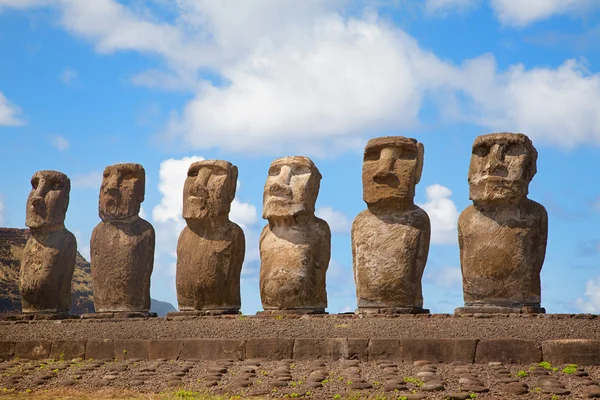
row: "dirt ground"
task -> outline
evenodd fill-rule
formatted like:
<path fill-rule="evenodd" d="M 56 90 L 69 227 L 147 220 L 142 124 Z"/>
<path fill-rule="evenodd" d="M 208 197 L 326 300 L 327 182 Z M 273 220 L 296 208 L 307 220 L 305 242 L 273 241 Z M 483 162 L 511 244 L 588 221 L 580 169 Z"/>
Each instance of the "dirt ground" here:
<path fill-rule="evenodd" d="M 284 360 L 280 361 L 247 360 L 236 362 L 232 360 L 200 361 L 184 361 L 162 360 L 146 361 L 131 359 L 123 361 L 101 360 L 76 360 L 67 361 L 55 360 L 32 361 L 16 360 L 0 363 L 0 398 L 13 399 L 88 399 L 130 398 L 135 399 L 271 399 L 288 398 L 329 399 L 500 399 L 582 399 L 600 395 L 600 367 L 534 365 L 470 364 L 431 364 L 424 361 L 411 364 L 396 364 L 389 361 L 365 362 L 346 360 L 329 362 Z"/>

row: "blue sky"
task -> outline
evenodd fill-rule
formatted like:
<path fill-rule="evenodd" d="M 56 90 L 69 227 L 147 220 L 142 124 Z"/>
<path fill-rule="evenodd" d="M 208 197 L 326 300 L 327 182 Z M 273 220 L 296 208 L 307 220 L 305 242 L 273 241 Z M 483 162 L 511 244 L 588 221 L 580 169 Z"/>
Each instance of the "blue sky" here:
<path fill-rule="evenodd" d="M 460 212 L 469 205 L 467 175 L 472 142 L 477 135 L 498 131 L 522 132 L 530 136 L 539 152 L 538 171 L 530 187 L 530 197 L 546 206 L 549 214 L 549 242 L 542 277 L 542 304 L 550 312 L 600 312 L 600 180 L 600 42 L 600 4 L 594 0 L 551 0 L 522 2 L 511 0 L 282 1 L 104 0 L 0 0 L 0 154 L 4 172 L 0 177 L 0 226 L 24 227 L 25 203 L 34 171 L 53 168 L 71 176 L 71 199 L 66 225 L 77 236 L 79 250 L 88 258 L 90 232 L 98 222 L 97 205 L 102 168 L 120 161 L 144 164 L 147 182 L 143 214 L 156 228 L 157 244 L 151 296 L 176 304 L 174 279 L 176 239 L 183 225 L 180 215 L 182 185 L 189 163 L 200 158 L 226 159 L 239 167 L 239 186 L 230 217 L 244 227 L 248 249 L 242 279 L 242 310 L 251 314 L 261 309 L 258 291 L 258 235 L 265 222 L 260 218 L 263 187 L 271 160 L 288 155 L 309 155 L 323 174 L 317 209 L 332 227 L 332 259 L 328 273 L 329 312 L 350 311 L 356 307 L 349 233 L 352 220 L 363 208 L 361 181 L 362 150 L 368 138 L 390 134 L 414 137 L 425 144 L 424 172 L 415 199 L 431 215 L 433 236 L 424 282 L 425 306 L 435 312 L 451 312 L 463 303 L 455 222 Z"/>

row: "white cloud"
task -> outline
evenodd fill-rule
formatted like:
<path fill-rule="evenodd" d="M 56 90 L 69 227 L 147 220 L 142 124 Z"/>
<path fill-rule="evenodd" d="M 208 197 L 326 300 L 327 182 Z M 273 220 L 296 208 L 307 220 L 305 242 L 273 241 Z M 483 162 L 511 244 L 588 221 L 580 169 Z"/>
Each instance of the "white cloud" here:
<path fill-rule="evenodd" d="M 586 284 L 586 289 L 584 295 L 585 298 L 579 298 L 575 301 L 577 306 L 582 312 L 589 313 L 600 313 L 600 277 L 588 280 Z"/>
<path fill-rule="evenodd" d="M 534 22 L 549 18 L 555 15 L 576 12 L 581 12 L 591 7 L 598 6 L 597 0 L 529 0 L 525 1 L 505 0 L 490 0 L 490 5 L 494 10 L 500 22 L 507 25 L 521 26 L 525 26 Z"/>
<path fill-rule="evenodd" d="M 446 187 L 437 184 L 426 187 L 426 194 L 427 202 L 422 204 L 417 204 L 426 211 L 429 216 L 431 223 L 431 243 L 436 244 L 457 244 L 457 224 L 459 213 L 454 203 L 450 198 L 453 192 Z"/>
<path fill-rule="evenodd" d="M 160 89 L 172 91 L 193 91 L 195 87 L 195 83 L 193 80 L 187 79 L 177 75 L 167 73 L 154 69 L 149 69 L 133 76 L 130 80 L 133 85 L 143 86 L 154 89 Z"/>
<path fill-rule="evenodd" d="M 449 288 L 457 286 L 462 284 L 462 275 L 460 267 L 450 267 L 446 266 L 439 270 L 433 271 L 429 271 L 426 269 L 425 273 L 424 280 L 442 288 Z"/>
<path fill-rule="evenodd" d="M 70 142 L 64 137 L 60 135 L 54 135 L 49 138 L 50 143 L 56 148 L 60 151 L 67 151 L 70 146 Z"/>
<path fill-rule="evenodd" d="M 481 1 L 479 0 L 426 0 L 425 5 L 425 12 L 428 14 L 444 14 L 455 11 L 463 11 L 467 9 L 473 8 L 479 5 Z"/>
<path fill-rule="evenodd" d="M 74 70 L 69 68 L 65 68 L 67 69 L 64 69 L 60 76 L 60 80 L 67 85 L 69 85 L 73 83 L 77 80 L 78 76 L 78 72 Z"/>
<path fill-rule="evenodd" d="M 88 39 L 100 53 L 129 50 L 160 57 L 170 71 L 163 73 L 152 70 L 141 72 L 132 82 L 163 88 L 177 88 L 181 77 L 195 94 L 182 110 L 175 112 L 163 132 L 168 138 L 181 140 L 188 148 L 201 149 L 219 147 L 246 153 L 273 153 L 291 149 L 306 154 L 330 155 L 333 148 L 338 152 L 364 145 L 364 136 L 374 131 L 384 134 L 414 129 L 419 123 L 419 114 L 424 99 L 431 98 L 438 105 L 441 118 L 473 123 L 494 130 L 522 131 L 537 140 L 563 147 L 600 143 L 600 74 L 589 74 L 583 62 L 568 60 L 558 67 L 530 68 L 515 64 L 504 71 L 498 71 L 493 55 L 485 55 L 454 65 L 421 48 L 415 39 L 372 11 L 357 16 L 344 9 L 348 2 L 307 0 L 302 2 L 263 0 L 238 2 L 181 0 L 171 7 L 177 15 L 174 23 L 164 22 L 143 6 L 130 7 L 112 0 L 85 2 L 78 0 L 53 0 L 60 11 L 60 24 L 72 34 Z M 545 15 L 583 7 L 587 2 L 571 0 L 523 1 L 493 0 L 492 5 L 500 17 L 525 23 Z M 466 5 L 466 0 L 430 0 L 433 8 Z M 16 6 L 14 1 L 1 0 L 0 4 Z M 51 3 L 28 1 L 29 5 Z M 522 20 L 514 17 L 522 11 Z"/>
<path fill-rule="evenodd" d="M 97 189 L 99 192 L 103 177 L 103 176 L 101 171 L 91 171 L 87 173 L 74 175 L 71 179 L 71 183 L 74 188 L 80 188 Z"/>
<path fill-rule="evenodd" d="M 14 105 L 0 92 L 0 126 L 19 126 L 25 123 L 18 117 L 21 112 L 20 108 Z"/>
<path fill-rule="evenodd" d="M 343 213 L 339 211 L 335 210 L 330 207 L 320 207 L 315 210 L 316 216 L 326 221 L 331 229 L 332 233 L 349 234 L 351 227 L 351 223 L 347 216 Z"/>

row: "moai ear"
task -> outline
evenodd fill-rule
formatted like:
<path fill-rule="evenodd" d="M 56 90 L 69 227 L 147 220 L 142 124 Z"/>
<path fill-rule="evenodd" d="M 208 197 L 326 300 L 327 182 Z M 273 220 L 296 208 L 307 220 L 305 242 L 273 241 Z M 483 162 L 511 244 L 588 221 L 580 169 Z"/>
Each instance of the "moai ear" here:
<path fill-rule="evenodd" d="M 418 142 L 417 143 L 417 161 L 415 173 L 415 184 L 419 184 L 421 177 L 423 168 L 424 156 L 424 147 L 422 143 Z"/>
<path fill-rule="evenodd" d="M 234 200 L 236 192 L 237 186 L 238 173 L 238 169 L 237 166 L 232 165 L 231 168 L 230 172 L 231 176 L 230 178 L 232 181 L 232 187 L 230 191 L 230 197 L 229 201 L 230 203 Z"/>
<path fill-rule="evenodd" d="M 528 182 L 530 182 L 536 174 L 537 172 L 537 162 L 538 154 L 536 149 L 532 146 L 531 147 L 531 154 L 529 158 L 529 162 L 527 174 L 528 174 Z"/>

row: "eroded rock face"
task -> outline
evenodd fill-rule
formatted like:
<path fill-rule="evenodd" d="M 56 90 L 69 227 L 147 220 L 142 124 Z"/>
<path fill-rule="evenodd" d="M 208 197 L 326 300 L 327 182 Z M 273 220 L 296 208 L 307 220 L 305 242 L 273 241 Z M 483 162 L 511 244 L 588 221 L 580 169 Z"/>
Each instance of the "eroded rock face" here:
<path fill-rule="evenodd" d="M 180 234 L 177 249 L 177 264 L 176 281 L 179 309 L 183 311 L 198 310 L 212 312 L 237 313 L 241 307 L 240 288 L 240 276 L 245 253 L 245 240 L 243 231 L 238 225 L 229 220 L 230 207 L 235 195 L 238 172 L 237 167 L 226 161 L 218 160 L 205 160 L 191 164 L 189 168 L 183 191 L 183 216 L 187 225 Z"/>
<path fill-rule="evenodd" d="M 300 313 L 322 313 L 327 306 L 326 283 L 326 272 L 329 264 L 331 235 L 328 224 L 314 215 L 316 201 L 320 185 L 321 175 L 317 168 L 309 158 L 298 156 L 281 158 L 272 162 L 264 189 L 263 202 L 263 218 L 269 220 L 260 237 L 260 255 L 261 259 L 260 280 L 260 291 L 263 308 L 267 312 L 284 310 Z"/>
<path fill-rule="evenodd" d="M 105 168 L 99 198 L 99 215 L 102 220 L 93 231 L 90 243 L 91 266 L 94 294 L 95 312 L 117 312 L 121 311 L 146 312 L 150 309 L 150 280 L 153 268 L 155 243 L 155 233 L 151 224 L 138 216 L 145 193 L 145 170 L 140 164 L 114 164 Z"/>
<path fill-rule="evenodd" d="M 416 313 L 429 312 L 423 308 L 423 302 L 421 280 L 427 260 L 430 240 L 430 221 L 426 212 L 414 204 L 415 187 L 420 179 L 423 165 L 424 149 L 422 144 L 413 139 L 398 136 L 376 138 L 369 141 L 365 149 L 362 175 L 363 185 L 363 198 L 368 208 L 356 217 L 352 226 L 352 240 L 353 266 L 359 311 L 364 312 Z"/>
<path fill-rule="evenodd" d="M 76 252 L 76 241 L 74 235 L 65 228 L 64 221 L 69 202 L 70 180 L 65 174 L 57 171 L 37 171 L 31 179 L 32 189 L 28 197 L 26 212 L 26 226 L 31 227 L 31 236 L 26 243 L 20 273 L 20 289 L 23 313 L 63 313 L 68 312 L 71 304 L 71 282 L 75 266 Z"/>
<path fill-rule="evenodd" d="M 547 212 L 543 206 L 527 198 L 529 184 L 536 172 L 537 152 L 527 135 L 511 133 L 496 133 L 477 137 L 474 143 L 469 172 L 470 198 L 474 203 L 462 212 L 458 222 L 459 242 L 465 306 L 456 312 L 545 312 L 540 306 L 541 296 L 540 274 L 545 256 L 548 229 Z"/>

